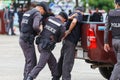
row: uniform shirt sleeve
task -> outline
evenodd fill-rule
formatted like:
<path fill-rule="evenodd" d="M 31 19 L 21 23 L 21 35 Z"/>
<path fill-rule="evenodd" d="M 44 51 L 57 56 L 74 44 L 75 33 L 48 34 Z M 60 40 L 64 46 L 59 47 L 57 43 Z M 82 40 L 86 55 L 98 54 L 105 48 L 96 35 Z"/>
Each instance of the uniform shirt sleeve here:
<path fill-rule="evenodd" d="M 40 25 L 42 22 L 41 23 L 42 18 L 41 14 L 38 12 L 37 11 L 34 15 L 33 24 L 33 29 L 37 32 L 39 33 L 40 32 L 40 28 L 39 30 Z"/>
<path fill-rule="evenodd" d="M 106 27 L 104 31 L 104 44 L 108 44 L 108 38 L 109 30 L 111 26 L 110 24 L 109 17 L 107 17 L 106 20 L 106 24 L 105 25 Z"/>
<path fill-rule="evenodd" d="M 82 16 L 79 12 L 77 17 L 76 15 L 75 18 L 76 18 L 78 23 L 80 23 L 81 22 L 83 17 Z"/>

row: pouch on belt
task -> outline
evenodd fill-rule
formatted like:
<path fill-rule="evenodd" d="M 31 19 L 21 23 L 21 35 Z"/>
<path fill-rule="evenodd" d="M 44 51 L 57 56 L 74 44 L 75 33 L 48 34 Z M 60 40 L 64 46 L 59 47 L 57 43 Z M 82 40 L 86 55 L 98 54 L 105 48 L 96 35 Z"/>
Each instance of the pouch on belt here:
<path fill-rule="evenodd" d="M 52 41 L 48 38 L 44 38 L 38 37 L 36 39 L 36 44 L 40 44 L 41 48 L 48 50 L 53 50 L 55 46 L 56 43 Z"/>

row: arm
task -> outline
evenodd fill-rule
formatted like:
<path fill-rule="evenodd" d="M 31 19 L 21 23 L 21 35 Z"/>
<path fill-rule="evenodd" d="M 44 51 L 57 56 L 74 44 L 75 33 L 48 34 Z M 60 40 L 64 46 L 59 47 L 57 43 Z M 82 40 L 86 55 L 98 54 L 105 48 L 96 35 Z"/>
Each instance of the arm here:
<path fill-rule="evenodd" d="M 82 18 L 82 14 L 80 13 L 78 14 L 76 14 L 78 15 L 74 17 L 70 25 L 68 30 L 65 32 L 65 37 L 64 35 L 63 39 L 69 35 L 76 25 L 76 24 L 81 22 L 83 17 Z"/>
<path fill-rule="evenodd" d="M 106 28 L 104 32 L 104 49 L 107 53 L 110 49 L 110 45 L 109 47 L 108 40 L 109 30 L 111 26 L 109 21 L 109 17 L 107 17 L 106 23 L 105 27 L 106 25 Z"/>
<path fill-rule="evenodd" d="M 78 19 L 74 18 L 71 23 L 69 28 L 66 32 L 65 30 L 65 34 L 63 38 L 64 39 L 68 36 L 76 25 L 77 21 L 77 20 Z"/>
<path fill-rule="evenodd" d="M 38 11 L 37 13 L 35 13 L 33 21 L 33 28 L 38 34 L 40 31 L 40 26 L 42 22 L 41 23 L 42 17 L 39 13 Z"/>
<path fill-rule="evenodd" d="M 72 20 L 75 16 L 76 16 L 79 14 L 76 13 L 72 14 L 72 15 L 67 18 Z"/>
<path fill-rule="evenodd" d="M 71 32 L 75 26 L 77 22 L 77 20 L 78 19 L 74 18 L 71 23 L 69 28 L 68 31 Z"/>
<path fill-rule="evenodd" d="M 77 15 L 75 15 L 69 27 L 68 32 L 71 32 L 76 25 L 78 21 L 79 24 L 82 20 L 82 14 L 80 13 L 79 15 L 77 12 Z"/>

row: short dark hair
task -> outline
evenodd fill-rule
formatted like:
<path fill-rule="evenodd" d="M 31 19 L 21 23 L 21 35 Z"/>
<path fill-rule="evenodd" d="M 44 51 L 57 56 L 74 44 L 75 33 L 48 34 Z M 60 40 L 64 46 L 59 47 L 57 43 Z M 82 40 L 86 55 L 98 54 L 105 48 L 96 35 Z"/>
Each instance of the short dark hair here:
<path fill-rule="evenodd" d="M 82 7 L 78 7 L 74 10 L 80 10 L 78 11 L 84 12 L 84 7 L 80 6 Z"/>
<path fill-rule="evenodd" d="M 62 11 L 58 14 L 61 16 L 65 19 L 66 19 L 66 22 L 68 20 L 68 16 L 66 12 Z"/>

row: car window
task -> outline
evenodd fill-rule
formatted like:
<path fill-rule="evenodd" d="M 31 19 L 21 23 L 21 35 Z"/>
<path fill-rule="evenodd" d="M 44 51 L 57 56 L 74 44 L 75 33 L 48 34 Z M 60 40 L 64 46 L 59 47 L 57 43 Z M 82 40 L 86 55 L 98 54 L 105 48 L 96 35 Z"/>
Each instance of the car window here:
<path fill-rule="evenodd" d="M 93 16 L 90 14 L 84 14 L 83 19 L 84 22 L 105 22 L 107 14 L 108 13 L 103 13 L 101 17 L 100 16 L 100 21 L 93 21 Z"/>
<path fill-rule="evenodd" d="M 89 15 L 84 15 L 83 17 L 83 21 L 88 21 L 88 19 Z"/>

